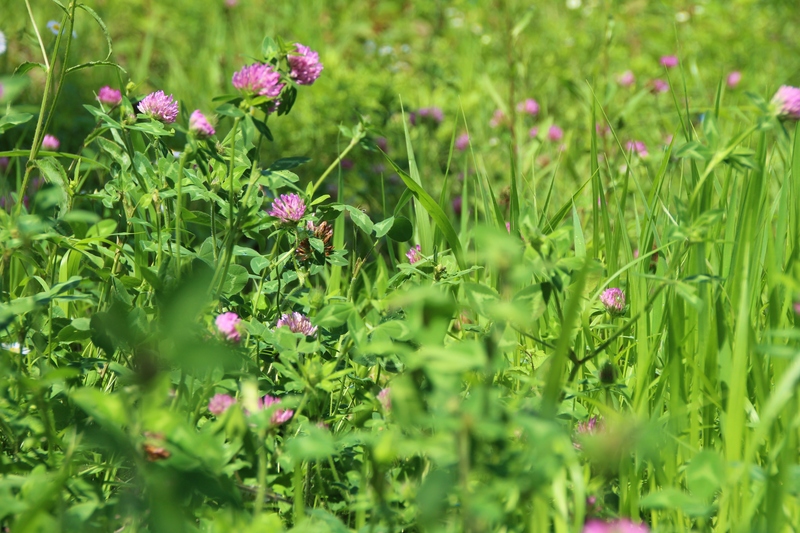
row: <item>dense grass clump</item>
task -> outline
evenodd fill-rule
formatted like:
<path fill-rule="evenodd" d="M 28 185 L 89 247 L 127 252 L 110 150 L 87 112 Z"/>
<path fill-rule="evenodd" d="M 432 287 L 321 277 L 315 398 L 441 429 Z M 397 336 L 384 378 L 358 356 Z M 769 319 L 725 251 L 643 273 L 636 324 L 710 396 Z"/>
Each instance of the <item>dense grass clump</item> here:
<path fill-rule="evenodd" d="M 798 426 L 800 367 L 800 92 L 796 76 L 799 10 L 790 3 L 706 2 L 675 9 L 638 2 L 479 3 L 314 1 L 276 5 L 267 23 L 255 2 L 171 2 L 170 12 L 158 2 L 42 3 L 24 0 L 0 21 L 0 510 L 3 531 L 291 531 L 785 532 L 800 524 Z M 777 50 L 788 53 L 780 64 L 759 60 Z"/>

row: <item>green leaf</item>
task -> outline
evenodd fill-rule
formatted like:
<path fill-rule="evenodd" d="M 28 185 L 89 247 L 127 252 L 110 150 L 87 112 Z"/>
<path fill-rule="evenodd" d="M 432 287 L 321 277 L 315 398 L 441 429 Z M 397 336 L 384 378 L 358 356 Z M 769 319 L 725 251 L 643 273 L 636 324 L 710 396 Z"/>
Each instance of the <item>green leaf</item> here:
<path fill-rule="evenodd" d="M 413 227 L 411 222 L 408 218 L 401 216 L 396 216 L 392 226 L 388 232 L 388 236 L 392 239 L 399 242 L 406 242 L 412 239 L 413 235 Z"/>
<path fill-rule="evenodd" d="M 313 322 L 318 326 L 326 328 L 338 327 L 345 323 L 354 309 L 353 305 L 348 302 L 344 302 L 340 303 L 334 303 L 325 307 L 314 317 Z"/>
<path fill-rule="evenodd" d="M 686 470 L 686 476 L 687 486 L 693 495 L 706 501 L 710 501 L 714 495 L 720 488 L 724 480 L 725 467 L 724 460 L 715 452 L 708 450 L 704 450 L 694 457 Z"/>
<path fill-rule="evenodd" d="M 380 238 L 387 234 L 391 229 L 394 223 L 394 217 L 390 215 L 390 217 L 374 225 L 374 229 L 376 237 Z"/>

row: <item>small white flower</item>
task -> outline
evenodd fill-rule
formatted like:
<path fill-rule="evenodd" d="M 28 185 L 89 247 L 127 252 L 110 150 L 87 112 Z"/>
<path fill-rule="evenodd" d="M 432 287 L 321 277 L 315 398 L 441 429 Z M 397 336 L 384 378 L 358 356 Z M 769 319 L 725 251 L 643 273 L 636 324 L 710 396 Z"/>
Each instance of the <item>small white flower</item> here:
<path fill-rule="evenodd" d="M 61 29 L 61 24 L 58 22 L 54 20 L 50 20 L 47 24 L 47 26 L 54 35 L 58 35 Z"/>
<path fill-rule="evenodd" d="M 689 13 L 685 11 L 680 11 L 676 13 L 675 18 L 678 23 L 684 23 L 688 21 L 690 17 Z"/>
<path fill-rule="evenodd" d="M 380 47 L 378 50 L 378 54 L 381 56 L 385 56 L 393 54 L 394 50 L 392 46 L 388 45 L 387 45 Z"/>
<path fill-rule="evenodd" d="M 0 55 L 4 54 L 6 52 L 7 48 L 7 43 L 5 35 L 1 30 L 0 32 Z"/>
<path fill-rule="evenodd" d="M 20 344 L 15 342 L 10 344 L 6 343 L 0 344 L 1 348 L 10 352 L 23 355 L 26 355 L 30 353 L 30 350 L 21 346 Z"/>

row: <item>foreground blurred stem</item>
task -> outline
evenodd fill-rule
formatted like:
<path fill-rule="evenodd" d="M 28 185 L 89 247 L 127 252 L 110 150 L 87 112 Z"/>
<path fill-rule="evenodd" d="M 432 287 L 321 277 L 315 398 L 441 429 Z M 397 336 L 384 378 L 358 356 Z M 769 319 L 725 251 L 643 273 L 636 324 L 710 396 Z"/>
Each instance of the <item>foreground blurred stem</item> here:
<path fill-rule="evenodd" d="M 176 202 L 175 219 L 176 258 L 176 280 L 180 282 L 181 272 L 181 222 L 182 200 L 182 182 L 184 175 L 184 170 L 187 158 L 187 154 L 192 148 L 187 144 L 181 156 L 179 163 L 178 176 L 176 182 L 176 192 L 177 198 Z"/>

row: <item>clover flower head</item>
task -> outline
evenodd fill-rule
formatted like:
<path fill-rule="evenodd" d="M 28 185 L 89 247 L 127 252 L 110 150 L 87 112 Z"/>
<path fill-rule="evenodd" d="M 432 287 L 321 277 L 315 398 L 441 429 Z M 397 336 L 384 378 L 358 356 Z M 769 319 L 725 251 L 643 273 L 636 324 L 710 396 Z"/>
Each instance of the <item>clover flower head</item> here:
<path fill-rule="evenodd" d="M 216 317 L 215 322 L 218 331 L 226 337 L 228 341 L 239 342 L 241 338 L 241 335 L 238 328 L 241 321 L 240 317 L 236 313 L 230 312 L 220 314 Z"/>
<path fill-rule="evenodd" d="M 419 244 L 411 248 L 407 251 L 406 256 L 408 259 L 410 264 L 414 264 L 422 259 L 421 248 Z"/>
<path fill-rule="evenodd" d="M 553 142 L 557 142 L 563 139 L 564 133 L 560 127 L 556 125 L 552 125 L 549 129 L 547 135 L 549 140 Z"/>
<path fill-rule="evenodd" d="M 317 331 L 317 327 L 312 324 L 308 317 L 298 312 L 293 312 L 289 314 L 283 314 L 276 324 L 276 327 L 287 327 L 294 333 L 301 333 L 307 336 L 314 336 Z"/>
<path fill-rule="evenodd" d="M 467 149 L 469 145 L 470 139 L 469 135 L 467 133 L 463 133 L 457 137 L 455 141 L 455 148 L 460 151 L 463 151 Z"/>
<path fill-rule="evenodd" d="M 427 124 L 435 126 L 440 124 L 444 119 L 444 115 L 441 108 L 435 106 L 431 107 L 420 108 L 415 112 L 409 112 L 409 121 L 412 125 L 416 126 L 418 122 L 421 124 Z"/>
<path fill-rule="evenodd" d="M 494 111 L 491 120 L 490 118 L 489 124 L 491 128 L 496 128 L 503 123 L 506 119 L 505 113 L 500 109 Z"/>
<path fill-rule="evenodd" d="M 647 147 L 646 147 L 645 143 L 641 141 L 631 140 L 626 143 L 625 147 L 627 152 L 633 152 L 640 156 L 640 157 L 644 157 L 648 155 Z"/>
<path fill-rule="evenodd" d="M 215 130 L 206 117 L 200 110 L 196 110 L 190 115 L 189 126 L 189 131 L 198 138 L 204 139 L 212 136 L 215 134 Z"/>
<path fill-rule="evenodd" d="M 167 95 L 161 90 L 146 95 L 137 105 L 139 112 L 165 124 L 175 123 L 179 110 L 178 104 L 174 99 L 172 95 Z"/>
<path fill-rule="evenodd" d="M 236 402 L 235 398 L 226 394 L 216 394 L 209 400 L 208 409 L 214 416 L 219 416 L 222 414 Z"/>
<path fill-rule="evenodd" d="M 389 387 L 385 387 L 377 394 L 377 398 L 385 411 L 390 411 L 392 406 L 390 394 L 391 392 Z"/>
<path fill-rule="evenodd" d="M 306 206 L 302 198 L 293 192 L 287 195 L 281 195 L 273 201 L 271 208 L 268 214 L 281 220 L 282 223 L 288 223 L 297 222 L 302 219 L 306 210 Z"/>
<path fill-rule="evenodd" d="M 283 424 L 292 418 L 294 411 L 290 409 L 277 409 L 272 415 L 270 419 L 270 423 L 275 426 Z M 259 399 L 258 404 L 259 409 L 262 410 L 266 409 L 274 405 L 280 404 L 281 402 L 280 398 L 270 396 L 266 394 L 263 398 Z"/>
<path fill-rule="evenodd" d="M 529 130 L 529 137 L 531 138 L 535 138 L 538 136 L 539 132 L 539 128 L 535 126 Z"/>
<path fill-rule="evenodd" d="M 460 217 L 462 212 L 463 203 L 463 199 L 462 196 L 458 196 L 452 199 L 452 208 L 456 216 Z"/>
<path fill-rule="evenodd" d="M 669 91 L 669 86 L 668 82 L 662 79 L 654 79 L 652 82 L 652 92 L 656 94 L 663 93 Z"/>
<path fill-rule="evenodd" d="M 527 99 L 517 105 L 517 111 L 526 113 L 532 116 L 534 116 L 538 114 L 540 107 L 537 101 L 531 98 L 527 98 Z"/>
<path fill-rule="evenodd" d="M 232 76 L 232 85 L 241 92 L 251 96 L 266 96 L 272 98 L 279 96 L 284 84 L 280 83 L 280 73 L 274 70 L 270 64 L 255 63 L 243 67 Z"/>
<path fill-rule="evenodd" d="M 60 143 L 59 139 L 54 136 L 49 134 L 45 134 L 41 145 L 42 149 L 50 151 L 55 151 L 59 149 Z"/>
<path fill-rule="evenodd" d="M 97 95 L 97 99 L 100 103 L 112 106 L 116 106 L 120 104 L 122 100 L 122 96 L 120 91 L 109 86 L 104 86 L 99 89 Z"/>
<path fill-rule="evenodd" d="M 295 82 L 300 85 L 312 85 L 320 76 L 323 66 L 320 62 L 318 53 L 297 42 L 296 47 L 297 54 L 291 54 L 287 56 L 287 60 L 291 68 L 290 75 Z"/>
<path fill-rule="evenodd" d="M 620 315 L 624 313 L 626 302 L 624 292 L 618 288 L 607 288 L 600 296 L 600 300 L 608 313 L 614 316 Z"/>
<path fill-rule="evenodd" d="M 797 120 L 800 119 L 800 88 L 785 85 L 780 87 L 772 99 L 772 103 L 776 109 L 777 116 L 781 118 L 785 118 Z"/>
<path fill-rule="evenodd" d="M 741 72 L 737 71 L 732 71 L 734 72 L 729 73 L 726 79 L 727 86 L 732 89 L 736 88 L 739 84 L 741 80 L 742 76 Z"/>
<path fill-rule="evenodd" d="M 669 55 L 660 57 L 660 64 L 667 68 L 673 68 L 677 66 L 679 62 L 678 58 L 673 55 Z"/>
<path fill-rule="evenodd" d="M 649 533 L 649 528 L 645 525 L 641 523 L 635 523 L 628 519 L 618 519 L 608 522 L 596 519 L 591 519 L 585 523 L 582 533 Z"/>
<path fill-rule="evenodd" d="M 632 71 L 628 70 L 618 76 L 617 81 L 620 86 L 627 87 L 632 86 L 635 82 L 635 77 Z"/>

